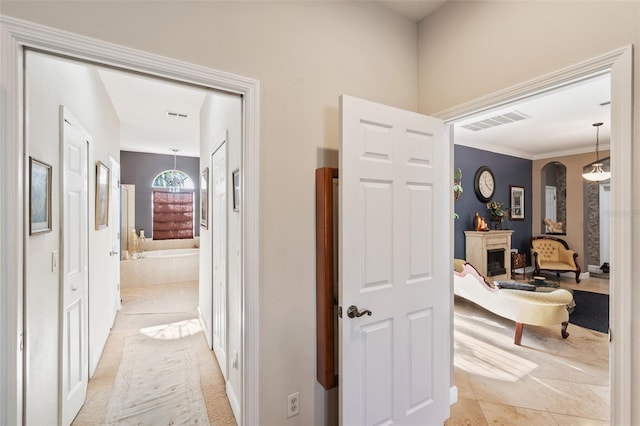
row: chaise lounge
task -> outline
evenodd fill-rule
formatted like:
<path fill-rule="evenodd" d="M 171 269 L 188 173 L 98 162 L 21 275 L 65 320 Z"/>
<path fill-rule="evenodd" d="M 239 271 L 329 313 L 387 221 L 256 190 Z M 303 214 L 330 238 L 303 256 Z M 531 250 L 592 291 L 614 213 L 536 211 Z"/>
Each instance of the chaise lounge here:
<path fill-rule="evenodd" d="M 574 272 L 576 276 L 576 283 L 580 282 L 580 274 L 581 270 L 577 260 L 578 254 L 574 251 L 569 249 L 568 244 L 563 240 L 558 238 L 547 236 L 530 237 L 530 245 L 535 275 L 539 275 L 541 270 L 546 270 L 556 272 L 559 277 L 559 272 Z"/>
<path fill-rule="evenodd" d="M 454 259 L 454 294 L 470 301 L 499 316 L 515 321 L 515 329 L 514 344 L 520 345 L 524 324 L 540 326 L 548 326 L 560 324 L 562 337 L 566 339 L 569 335 L 567 329 L 569 318 L 568 306 L 574 301 L 571 293 L 564 289 L 559 289 L 549 292 L 536 292 L 502 288 L 495 288 L 490 285 L 471 264 L 459 259 Z"/>

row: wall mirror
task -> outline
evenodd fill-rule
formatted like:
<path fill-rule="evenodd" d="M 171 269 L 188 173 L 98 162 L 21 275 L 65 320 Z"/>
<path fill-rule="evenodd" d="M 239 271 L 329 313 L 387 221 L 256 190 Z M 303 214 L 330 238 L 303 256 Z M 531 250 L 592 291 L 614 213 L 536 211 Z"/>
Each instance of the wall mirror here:
<path fill-rule="evenodd" d="M 541 224 L 541 232 L 544 234 L 566 234 L 566 181 L 567 169 L 565 165 L 559 162 L 550 162 L 543 167 L 541 171 L 541 216 L 543 220 Z"/>

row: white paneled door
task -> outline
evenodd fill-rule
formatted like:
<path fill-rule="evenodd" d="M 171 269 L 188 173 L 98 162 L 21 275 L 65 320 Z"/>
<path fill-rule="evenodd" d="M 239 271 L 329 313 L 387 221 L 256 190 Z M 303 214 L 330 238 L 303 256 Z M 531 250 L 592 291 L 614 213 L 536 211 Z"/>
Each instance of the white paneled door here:
<path fill-rule="evenodd" d="M 211 179 L 212 197 L 211 231 L 212 245 L 213 313 L 213 348 L 223 376 L 227 379 L 227 268 L 227 184 L 226 176 L 227 174 L 226 141 L 212 154 L 212 175 Z"/>
<path fill-rule="evenodd" d="M 441 425 L 449 414 L 451 298 L 450 293 L 451 269 L 450 226 L 452 218 L 451 179 L 445 175 L 449 169 L 450 153 L 442 121 L 433 118 L 351 97 L 341 96 L 341 115 L 339 247 L 339 303 L 342 309 L 339 324 L 340 419 L 342 425 Z"/>
<path fill-rule="evenodd" d="M 61 186 L 62 201 L 61 224 L 62 237 L 61 257 L 63 267 L 61 269 L 61 331 L 62 335 L 60 360 L 61 388 L 60 396 L 61 400 L 60 423 L 67 426 L 71 423 L 84 403 L 88 381 L 88 313 L 87 309 L 88 269 L 88 175 L 87 152 L 90 139 L 82 128 L 65 109 L 61 107 L 61 125 L 62 129 L 61 146 L 62 181 Z"/>

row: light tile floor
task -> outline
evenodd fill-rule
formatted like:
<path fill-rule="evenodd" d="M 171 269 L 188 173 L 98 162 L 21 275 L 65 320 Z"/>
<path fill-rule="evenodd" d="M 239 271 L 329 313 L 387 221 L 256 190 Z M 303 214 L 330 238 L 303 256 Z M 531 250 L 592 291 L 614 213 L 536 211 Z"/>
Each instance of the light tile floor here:
<path fill-rule="evenodd" d="M 458 403 L 452 406 L 451 417 L 444 425 L 458 425 L 609 425 L 609 348 L 608 335 L 570 324 L 568 328 L 570 335 L 567 340 L 562 339 L 559 327 L 545 327 L 525 326 L 521 346 L 513 345 L 514 323 L 493 314 L 464 299 L 455 297 L 454 322 L 454 380 L 459 392 Z M 609 294 L 609 280 L 593 278 L 583 280 L 578 284 L 571 278 L 561 277 L 561 287 Z"/>

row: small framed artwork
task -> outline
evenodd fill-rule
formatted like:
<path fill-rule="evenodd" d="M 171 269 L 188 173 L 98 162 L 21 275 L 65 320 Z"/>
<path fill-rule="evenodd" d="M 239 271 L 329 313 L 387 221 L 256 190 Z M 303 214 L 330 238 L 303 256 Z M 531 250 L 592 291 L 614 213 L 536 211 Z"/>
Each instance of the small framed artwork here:
<path fill-rule="evenodd" d="M 510 185 L 510 195 L 511 203 L 510 208 L 511 220 L 525 220 L 525 188 L 521 186 Z"/>
<path fill-rule="evenodd" d="M 233 197 L 233 211 L 240 211 L 240 198 L 241 200 L 240 191 L 240 177 L 239 170 L 237 169 L 232 172 Z"/>
<path fill-rule="evenodd" d="M 208 187 L 209 171 L 208 167 L 201 172 L 200 177 L 200 227 L 207 229 L 208 227 Z"/>
<path fill-rule="evenodd" d="M 96 191 L 95 198 L 96 196 L 95 211 L 95 229 L 98 230 L 108 227 L 110 183 L 110 169 L 105 164 L 100 161 L 96 162 Z"/>
<path fill-rule="evenodd" d="M 29 214 L 30 218 L 29 229 L 29 234 L 33 235 L 52 231 L 51 222 L 51 208 L 52 174 L 52 166 L 30 157 L 29 168 L 30 179 L 29 194 Z"/>

